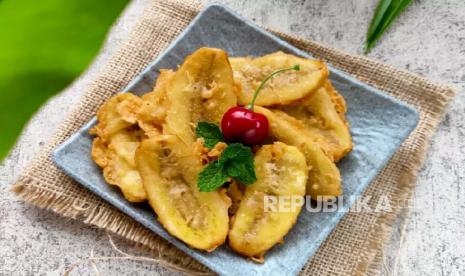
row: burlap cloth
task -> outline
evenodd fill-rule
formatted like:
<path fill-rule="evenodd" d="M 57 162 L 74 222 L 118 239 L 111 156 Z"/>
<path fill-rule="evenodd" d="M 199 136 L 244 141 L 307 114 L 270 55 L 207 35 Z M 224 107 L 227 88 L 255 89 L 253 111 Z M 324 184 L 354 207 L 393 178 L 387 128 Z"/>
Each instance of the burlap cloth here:
<path fill-rule="evenodd" d="M 110 231 L 155 251 L 167 261 L 180 264 L 193 271 L 208 271 L 207 269 L 182 252 L 113 207 L 68 177 L 52 163 L 51 153 L 54 149 L 94 116 L 97 109 L 107 98 L 120 91 L 184 29 L 201 8 L 194 0 L 151 1 L 125 43 L 101 70 L 89 86 L 85 95 L 51 140 L 34 160 L 15 184 L 13 190 L 18 196 L 26 201 L 64 216 L 74 218 Z M 314 42 L 275 32 L 295 46 L 321 59 L 371 85 L 387 92 L 391 95 L 415 107 L 421 115 L 418 126 L 401 147 L 374 182 L 369 187 L 365 194 L 375 199 L 382 195 L 387 195 L 391 201 L 392 212 L 386 213 L 368 212 L 348 213 L 322 245 L 318 252 L 306 265 L 301 272 L 305 275 L 332 275 L 375 274 L 373 262 L 384 241 L 390 237 L 395 219 L 402 209 L 397 202 L 407 199 L 416 179 L 416 174 L 421 165 L 430 140 L 444 111 L 446 105 L 455 92 L 451 88 L 435 84 L 417 75 L 359 56 L 350 55 Z"/>

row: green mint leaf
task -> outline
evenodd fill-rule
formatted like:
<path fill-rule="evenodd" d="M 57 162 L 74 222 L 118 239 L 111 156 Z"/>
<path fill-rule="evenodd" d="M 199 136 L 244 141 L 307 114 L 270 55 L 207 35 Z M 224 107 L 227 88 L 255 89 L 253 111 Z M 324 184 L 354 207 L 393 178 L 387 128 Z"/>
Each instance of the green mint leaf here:
<path fill-rule="evenodd" d="M 220 165 L 218 161 L 214 161 L 216 162 L 211 163 L 205 167 L 201 173 L 199 174 L 198 183 L 199 190 L 202 192 L 210 192 L 215 190 L 223 185 L 227 181 L 228 177 L 222 165 Z"/>
<path fill-rule="evenodd" d="M 210 149 L 211 149 L 219 142 L 223 141 L 224 139 L 223 134 L 222 134 L 220 129 L 217 125 L 213 123 L 203 122 L 199 122 L 196 129 L 196 134 L 197 138 L 203 138 L 204 140 L 204 146 Z"/>
<path fill-rule="evenodd" d="M 250 148 L 245 146 L 239 143 L 235 143 L 228 146 L 223 153 L 220 158 L 218 162 L 223 166 L 225 170 L 227 175 L 239 181 L 244 184 L 252 184 L 256 182 L 257 178 L 256 178 L 253 155 Z"/>
<path fill-rule="evenodd" d="M 225 149 L 220 158 L 220 163 L 224 163 L 230 160 L 234 159 L 243 160 L 247 160 L 251 158 L 253 159 L 253 156 L 251 151 L 250 148 L 243 145 L 239 143 L 234 143 L 229 145 L 227 145 L 229 146 Z"/>
<path fill-rule="evenodd" d="M 257 180 L 254 169 L 253 163 L 251 164 L 242 163 L 238 162 L 228 162 L 228 164 L 226 167 L 226 171 L 227 175 L 246 185 L 252 184 L 256 182 Z"/>
<path fill-rule="evenodd" d="M 257 179 L 255 172 L 254 161 L 253 155 L 250 148 L 239 143 L 235 143 L 228 146 L 220 157 L 218 161 L 215 161 L 206 166 L 199 175 L 198 184 L 199 190 L 202 192 L 210 192 L 215 190 L 222 186 L 228 179 L 229 176 L 246 185 L 255 183 Z"/>

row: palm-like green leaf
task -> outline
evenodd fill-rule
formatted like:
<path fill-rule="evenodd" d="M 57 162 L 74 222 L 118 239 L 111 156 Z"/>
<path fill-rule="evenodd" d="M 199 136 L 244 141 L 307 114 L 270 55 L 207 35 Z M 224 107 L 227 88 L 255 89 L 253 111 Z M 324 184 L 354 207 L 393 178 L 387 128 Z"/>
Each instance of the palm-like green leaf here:
<path fill-rule="evenodd" d="M 386 12 L 391 4 L 392 0 L 386 0 L 384 1 L 380 1 L 376 9 L 370 24 L 367 34 L 367 38 L 371 38 L 377 30 L 378 26 L 380 26 L 382 22 L 383 17 Z"/>
<path fill-rule="evenodd" d="M 365 45 L 365 53 L 369 52 L 370 50 L 380 38 L 383 34 L 390 26 L 395 19 L 399 16 L 412 1 L 413 0 L 380 0 L 380 1 L 376 9 L 368 30 Z"/>

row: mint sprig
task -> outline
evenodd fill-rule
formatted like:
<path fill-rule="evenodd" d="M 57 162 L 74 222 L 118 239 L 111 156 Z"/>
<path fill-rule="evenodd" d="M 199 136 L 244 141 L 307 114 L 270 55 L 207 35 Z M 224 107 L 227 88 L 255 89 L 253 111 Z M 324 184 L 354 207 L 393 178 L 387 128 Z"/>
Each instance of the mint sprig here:
<path fill-rule="evenodd" d="M 196 134 L 197 138 L 203 138 L 204 140 L 204 146 L 208 148 L 208 149 L 212 149 L 217 143 L 223 141 L 224 139 L 223 135 L 221 131 L 217 125 L 213 123 L 203 122 L 199 122 L 196 129 Z"/>
<path fill-rule="evenodd" d="M 253 155 L 250 148 L 239 143 L 235 143 L 228 146 L 218 160 L 211 163 L 206 166 L 203 171 L 199 174 L 198 183 L 199 190 L 202 192 L 210 192 L 216 190 L 227 182 L 229 177 L 233 178 L 238 181 L 246 185 L 254 184 L 257 180 L 255 172 Z"/>
<path fill-rule="evenodd" d="M 253 155 L 249 147 L 244 146 L 240 143 L 236 143 L 228 146 L 223 153 L 220 158 L 219 163 L 223 165 L 226 171 L 226 174 L 242 183 L 247 185 L 256 182 L 256 177 L 254 168 Z"/>
<path fill-rule="evenodd" d="M 199 173 L 198 184 L 199 190 L 202 192 L 210 192 L 215 190 L 224 184 L 228 180 L 228 176 L 225 171 L 222 165 L 220 165 L 218 161 L 215 161 L 206 166 L 200 174 Z"/>
<path fill-rule="evenodd" d="M 198 182 L 198 187 L 201 192 L 210 192 L 215 190 L 222 186 L 227 182 L 229 178 L 233 178 L 238 181 L 246 185 L 254 184 L 257 180 L 255 172 L 254 161 L 252 152 L 250 148 L 239 143 L 234 143 L 227 146 L 218 160 L 207 165 L 199 175 Z M 202 138 L 206 141 L 204 145 L 210 149 L 214 147 L 218 142 L 222 142 L 224 139 L 218 126 L 212 123 L 200 122 L 197 127 L 196 132 L 198 138 Z"/>

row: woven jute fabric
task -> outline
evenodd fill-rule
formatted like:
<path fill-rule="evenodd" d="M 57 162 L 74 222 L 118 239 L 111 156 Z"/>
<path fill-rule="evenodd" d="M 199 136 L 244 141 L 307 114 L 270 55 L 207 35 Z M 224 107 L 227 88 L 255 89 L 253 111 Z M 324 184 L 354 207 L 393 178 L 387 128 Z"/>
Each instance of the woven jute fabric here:
<path fill-rule="evenodd" d="M 100 227 L 153 250 L 161 258 L 170 263 L 181 265 L 191 272 L 209 272 L 206 268 L 191 258 L 75 182 L 58 169 L 51 160 L 51 152 L 60 144 L 92 118 L 100 105 L 111 96 L 120 91 L 184 29 L 201 8 L 200 4 L 192 0 L 165 0 L 151 2 L 127 39 L 117 52 L 95 76 L 94 80 L 88 87 L 86 93 L 75 109 L 14 185 L 13 190 L 19 197 L 26 201 L 64 216 L 73 218 Z M 373 199 L 367 205 L 374 205 L 380 196 L 388 196 L 392 208 L 390 212 L 348 212 L 322 245 L 315 256 L 307 262 L 301 273 L 305 275 L 334 275 L 377 274 L 373 262 L 384 242 L 392 232 L 394 220 L 401 210 L 400 201 L 408 199 L 411 189 L 415 185 L 416 174 L 421 165 L 430 140 L 454 91 L 450 87 L 438 85 L 417 75 L 359 56 L 350 55 L 314 42 L 295 37 L 279 32 L 274 33 L 297 47 L 375 87 L 385 91 L 396 98 L 408 103 L 417 109 L 420 114 L 420 120 L 418 126 L 393 157 L 376 179 L 370 185 L 365 194 Z"/>

